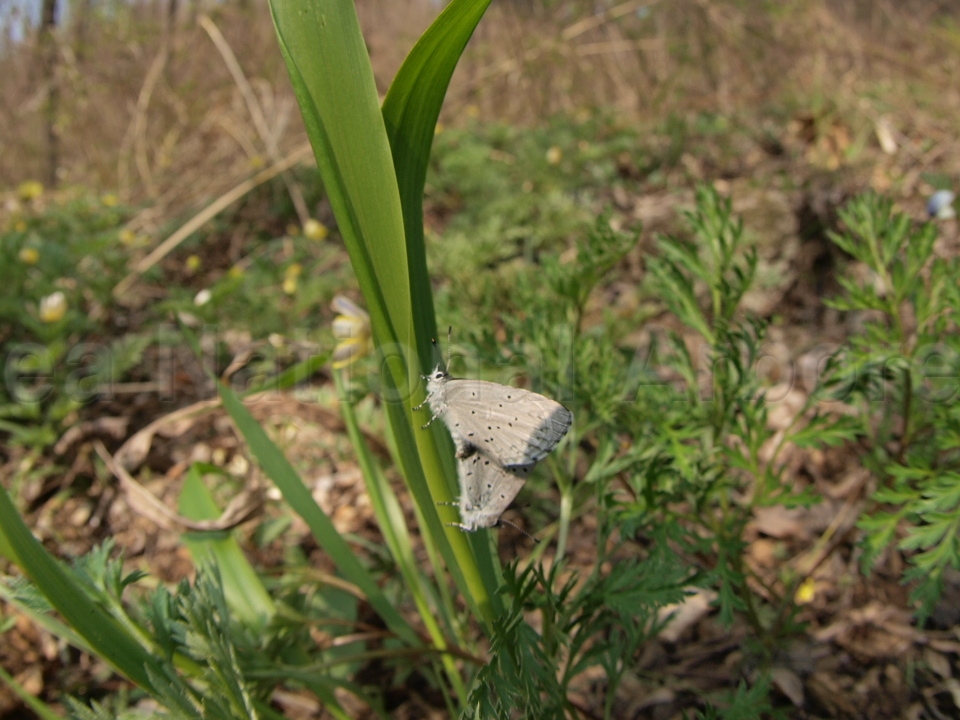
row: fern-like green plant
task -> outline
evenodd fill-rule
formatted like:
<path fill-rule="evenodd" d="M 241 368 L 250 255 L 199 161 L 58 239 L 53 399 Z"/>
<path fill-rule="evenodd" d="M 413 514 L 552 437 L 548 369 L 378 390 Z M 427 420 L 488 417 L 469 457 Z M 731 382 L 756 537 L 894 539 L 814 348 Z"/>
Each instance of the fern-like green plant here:
<path fill-rule="evenodd" d="M 738 614 L 754 629 L 759 654 L 769 660 L 781 639 L 797 632 L 793 592 L 802 578 L 784 575 L 782 588 L 771 587 L 745 563 L 745 529 L 759 507 L 810 502 L 813 496 L 796 491 L 784 480 L 781 453 L 789 442 L 809 443 L 813 428 L 836 425 L 833 419 L 816 417 L 806 425 L 808 412 L 820 395 L 816 392 L 779 440 L 768 424 L 768 404 L 763 383 L 756 370 L 766 327 L 765 321 L 744 315 L 739 303 L 752 284 L 757 264 L 756 254 L 745 242 L 741 223 L 733 217 L 730 204 L 711 188 L 698 188 L 695 210 L 684 214 L 690 231 L 688 239 L 662 237 L 658 256 L 649 262 L 651 293 L 661 299 L 684 329 L 669 333 L 661 362 L 675 382 L 640 384 L 637 396 L 650 411 L 634 451 L 645 463 L 630 479 L 637 501 L 620 509 L 626 532 L 648 532 L 665 525 L 687 558 L 712 558 L 700 566 L 696 582 L 717 591 L 720 621 L 729 626 Z M 851 435 L 850 429 L 837 428 L 833 436 L 825 435 L 816 442 L 839 442 Z M 763 583 L 763 597 L 754 591 L 754 583 Z M 690 349 L 701 346 L 699 355 Z"/>
<path fill-rule="evenodd" d="M 852 200 L 839 214 L 845 231 L 831 234 L 831 240 L 866 272 L 839 276 L 842 293 L 827 303 L 836 309 L 861 316 L 862 330 L 850 339 L 830 376 L 836 397 L 858 408 L 856 430 L 866 440 L 865 464 L 879 480 L 873 507 L 860 520 L 864 543 L 863 567 L 869 569 L 892 544 L 909 556 L 910 566 L 903 579 L 914 586 L 911 595 L 923 620 L 934 607 L 942 592 L 944 572 L 949 567 L 960 569 L 960 458 L 958 451 L 960 412 L 957 379 L 960 366 L 960 334 L 957 329 L 960 295 L 955 280 L 960 267 L 955 259 L 935 258 L 936 226 L 931 223 L 915 224 L 906 214 L 894 211 L 892 202 L 872 193 Z"/>

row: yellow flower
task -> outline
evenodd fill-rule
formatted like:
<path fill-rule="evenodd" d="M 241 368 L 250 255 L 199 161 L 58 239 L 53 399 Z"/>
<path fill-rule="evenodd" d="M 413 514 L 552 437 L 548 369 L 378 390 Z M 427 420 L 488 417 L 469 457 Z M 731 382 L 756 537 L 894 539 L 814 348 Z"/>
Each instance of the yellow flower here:
<path fill-rule="evenodd" d="M 561 148 L 558 146 L 551 146 L 546 153 L 546 159 L 549 165 L 556 165 L 561 162 L 563 155 Z"/>
<path fill-rule="evenodd" d="M 120 232 L 119 237 L 120 242 L 124 245 L 128 246 L 132 246 L 138 239 L 136 234 L 133 230 L 126 228 Z"/>
<path fill-rule="evenodd" d="M 794 599 L 796 603 L 801 605 L 808 604 L 814 600 L 815 596 L 815 582 L 812 577 L 808 577 L 797 589 L 795 593 Z"/>
<path fill-rule="evenodd" d="M 265 166 L 265 162 L 264 158 L 260 155 L 254 155 L 249 160 L 251 168 L 255 170 L 259 170 Z"/>
<path fill-rule="evenodd" d="M 346 367 L 362 357 L 370 353 L 373 349 L 372 335 L 368 313 L 344 296 L 336 295 L 330 306 L 338 313 L 333 322 L 333 334 L 340 342 L 335 346 L 332 357 L 332 367 L 336 370 Z"/>
<path fill-rule="evenodd" d="M 302 265 L 299 263 L 293 263 L 285 269 L 285 276 L 282 285 L 283 292 L 289 295 L 293 295 L 296 291 L 299 277 L 302 273 Z"/>
<path fill-rule="evenodd" d="M 102 196 L 101 199 L 102 204 L 107 207 L 116 207 L 119 203 L 119 199 L 117 195 L 112 193 L 109 193 Z"/>
<path fill-rule="evenodd" d="M 64 293 L 60 291 L 56 291 L 50 295 L 44 297 L 40 300 L 39 313 L 39 318 L 42 323 L 54 323 L 59 321 L 65 316 L 67 309 L 67 302 Z"/>
<path fill-rule="evenodd" d="M 20 199 L 24 201 L 31 201 L 41 196 L 44 191 L 44 187 L 40 182 L 33 180 L 29 180 L 21 183 L 18 187 L 17 193 Z"/>
<path fill-rule="evenodd" d="M 244 273 L 244 268 L 238 265 L 233 265 L 228 271 L 228 277 L 234 279 L 238 279 L 243 277 Z"/>
<path fill-rule="evenodd" d="M 202 261 L 200 257 L 195 254 L 191 254 L 186 260 L 185 264 L 187 271 L 191 274 L 195 272 L 201 267 Z"/>
<path fill-rule="evenodd" d="M 30 265 L 35 265 L 38 261 L 40 256 L 37 249 L 30 247 L 25 247 L 20 250 L 18 255 L 20 260 L 25 264 Z"/>
<path fill-rule="evenodd" d="M 303 226 L 303 235 L 309 239 L 318 241 L 322 241 L 328 236 L 329 232 L 328 228 L 320 222 L 311 218 L 306 221 Z"/>

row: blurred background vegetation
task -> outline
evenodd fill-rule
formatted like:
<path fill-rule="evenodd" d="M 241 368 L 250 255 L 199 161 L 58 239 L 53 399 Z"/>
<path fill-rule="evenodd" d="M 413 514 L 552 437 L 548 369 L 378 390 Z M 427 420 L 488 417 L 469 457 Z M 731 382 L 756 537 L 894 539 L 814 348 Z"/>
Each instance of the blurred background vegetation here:
<path fill-rule="evenodd" d="M 666 431 L 650 447 L 691 444 L 666 433 L 684 421 L 656 392 L 647 399 L 663 416 L 625 408 L 609 379 L 637 380 L 624 368 L 652 347 L 649 319 L 680 333 L 702 321 L 669 306 L 671 271 L 700 293 L 711 285 L 687 266 L 649 261 L 670 246 L 658 233 L 691 233 L 679 211 L 700 202 L 702 226 L 726 211 L 696 186 L 711 185 L 743 220 L 742 244 L 756 252 L 756 266 L 738 307 L 770 324 L 766 337 L 780 363 L 759 380 L 781 389 L 783 367 L 815 368 L 830 349 L 861 333 L 874 316 L 852 300 L 827 306 L 822 299 L 841 296 L 840 273 L 869 288 L 885 270 L 852 240 L 833 241 L 846 201 L 868 190 L 883 194 L 905 215 L 919 220 L 931 192 L 952 187 L 960 171 L 960 3 L 953 0 L 592 0 L 502 0 L 491 5 L 458 66 L 437 126 L 425 197 L 427 244 L 439 319 L 489 365 L 504 364 L 500 348 L 524 337 L 546 357 L 541 382 L 553 390 L 564 385 L 552 327 L 569 322 L 584 339 L 575 401 L 602 431 L 583 441 L 584 458 L 566 477 L 605 488 L 645 451 L 637 431 L 635 457 L 609 437 L 660 418 Z M 99 438 L 112 448 L 166 414 L 212 397 L 211 370 L 248 393 L 289 368 L 302 368 L 336 347 L 331 304 L 340 293 L 357 297 L 352 272 L 315 167 L 266 2 L 41 0 L 0 3 L 0 343 L 5 376 L 0 392 L 0 473 L 38 537 L 61 554 L 78 555 L 112 537 L 134 564 L 162 580 L 179 580 L 191 570 L 176 540 L 134 521 L 87 442 Z M 366 516 L 349 481 L 353 464 L 329 376 L 312 388 L 312 409 L 281 403 L 258 416 L 325 496 L 337 529 L 364 537 Z M 174 498 L 164 483 L 197 462 L 225 477 L 224 503 L 251 472 L 248 459 L 221 419 L 201 428 L 194 420 L 150 437 L 133 465 L 158 496 Z M 1 624 L 0 661 L 31 694 L 61 703 L 61 688 L 88 698 L 111 694 L 108 669 L 76 661 L 13 613 Z M 909 460 L 903 435 L 893 421 L 860 445 L 841 432 L 831 442 L 763 473 L 783 484 L 864 482 L 856 455 L 878 477 Z M 436 0 L 357 0 L 356 4 L 381 97 L 417 38 L 443 8 Z M 880 696 L 872 718 L 912 696 L 901 679 L 876 690 L 892 652 L 863 643 L 850 650 L 872 673 L 837 687 L 826 670 L 805 686 L 826 716 L 847 717 L 843 698 L 857 687 Z M 278 512 L 246 539 L 261 567 L 304 562 L 317 552 L 298 525 Z M 525 512 L 531 528 L 554 532 L 557 514 L 591 527 L 590 513 L 573 512 L 571 487 L 559 501 L 550 480 L 530 480 L 538 496 Z M 611 503 L 610 517 L 633 531 L 649 520 L 642 487 L 626 485 L 637 506 Z M 956 256 L 957 224 L 948 222 L 936 244 L 927 234 L 914 264 Z M 381 458 L 392 442 L 368 399 L 356 409 Z M 527 569 L 509 578 L 513 598 L 562 581 Z M 574 537 L 564 546 L 573 566 L 587 571 L 602 551 Z M 899 520 L 879 516 L 871 560 L 882 554 Z M 912 607 L 892 570 L 882 600 L 897 608 Z M 786 662 L 773 680 L 779 700 L 796 703 Z M 948 440 L 931 441 L 940 416 L 910 438 L 944 453 Z M 2 686 L 0 717 L 19 717 L 23 703 Z M 781 549 L 756 542 L 751 560 L 774 567 Z M 590 691 L 572 681 L 563 691 L 588 715 Z M 754 354 L 763 332 L 723 330 Z M 895 416 L 901 405 L 872 406 L 865 390 L 863 417 Z M 372 537 L 360 541 L 372 566 L 390 565 Z M 178 322 L 201 336 L 199 358 L 175 330 Z M 756 411 L 755 426 L 780 431 L 790 423 Z M 630 704 L 627 695 L 598 708 L 619 718 Z M 797 629 L 785 620 L 763 641 L 773 644 Z M 705 433 L 724 444 L 728 417 Z M 893 255 L 921 242 L 900 232 Z M 825 624 L 838 611 L 831 596 L 818 619 Z M 741 466 L 728 459 L 716 477 L 735 476 Z M 629 637 L 629 653 L 637 653 L 646 625 Z M 921 598 L 938 617 L 939 591 Z M 750 505 L 732 538 L 755 520 Z M 709 344 L 685 335 L 693 356 Z M 404 677 L 408 699 L 424 679 Z M 700 471 L 715 459 L 697 456 L 689 464 Z M 757 387 L 744 383 L 737 398 L 753 397 Z M 509 534 L 510 559 L 524 539 Z M 661 460 L 643 456 L 652 478 Z M 597 578 L 597 598 L 615 594 Z M 596 620 L 603 634 L 621 620 Z M 309 415 L 309 431 L 289 418 Z M 812 397 L 816 382 L 795 386 Z M 804 404 L 786 389 L 785 404 Z"/>
<path fill-rule="evenodd" d="M 534 127 L 555 116 L 604 110 L 646 135 L 699 118 L 702 125 L 766 122 L 772 144 L 789 125 L 817 151 L 810 158 L 831 169 L 874 143 L 878 122 L 917 142 L 937 143 L 950 133 L 958 102 L 950 82 L 956 71 L 956 6 L 946 0 L 807 2 L 744 0 L 740 2 L 552 2 L 529 0 L 494 4 L 479 28 L 456 73 L 443 113 L 444 125 L 460 126 L 472 119 Z M 148 202 L 165 210 L 186 208 L 229 188 L 271 157 L 266 141 L 286 154 L 305 140 L 265 6 L 260 2 L 129 2 L 36 0 L 35 4 L 7 3 L 4 11 L 0 183 L 10 189 L 25 180 L 115 192 L 125 204 Z M 393 3 L 357 2 L 375 73 L 384 92 L 405 54 L 441 5 L 430 0 L 402 0 Z M 208 12 L 251 84 L 239 88 L 209 31 L 198 19 Z M 266 128 L 257 128 L 243 94 L 257 95 Z"/>

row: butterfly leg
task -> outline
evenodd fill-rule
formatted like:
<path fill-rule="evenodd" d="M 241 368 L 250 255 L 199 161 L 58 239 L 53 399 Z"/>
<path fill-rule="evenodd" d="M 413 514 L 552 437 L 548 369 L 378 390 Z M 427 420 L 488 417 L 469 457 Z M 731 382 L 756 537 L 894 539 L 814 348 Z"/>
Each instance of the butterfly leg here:
<path fill-rule="evenodd" d="M 437 419 L 441 414 L 438 412 L 432 416 L 428 422 L 421 426 L 421 429 L 425 429 L 431 425 L 433 421 Z M 416 410 L 423 406 L 422 405 L 413 409 Z"/>
<path fill-rule="evenodd" d="M 472 528 L 460 523 L 446 523 L 445 526 L 455 527 L 465 532 L 475 532 L 477 528 Z"/>
<path fill-rule="evenodd" d="M 429 392 L 422 403 L 412 408 L 415 411 L 419 410 L 427 404 L 429 400 L 431 394 Z M 425 381 L 429 380 L 431 376 L 429 375 L 420 375 L 420 378 Z"/>

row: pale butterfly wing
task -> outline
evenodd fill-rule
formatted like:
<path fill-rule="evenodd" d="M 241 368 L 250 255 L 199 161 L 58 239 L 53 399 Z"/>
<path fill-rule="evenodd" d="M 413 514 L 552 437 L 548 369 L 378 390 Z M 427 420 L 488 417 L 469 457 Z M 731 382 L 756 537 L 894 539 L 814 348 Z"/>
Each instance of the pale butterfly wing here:
<path fill-rule="evenodd" d="M 480 453 L 475 453 L 458 461 L 458 477 L 460 488 L 460 499 L 459 504 L 463 529 L 469 531 L 497 525 L 501 516 L 519 492 L 534 466 L 533 464 L 505 468 Z"/>
<path fill-rule="evenodd" d="M 470 454 L 471 447 L 506 467 L 532 464 L 544 458 L 566 434 L 572 422 L 572 413 L 560 404 L 534 392 L 486 381 L 444 378 L 442 382 L 435 381 L 433 391 L 428 398 L 431 406 L 448 427 L 457 446 L 460 457 Z"/>

